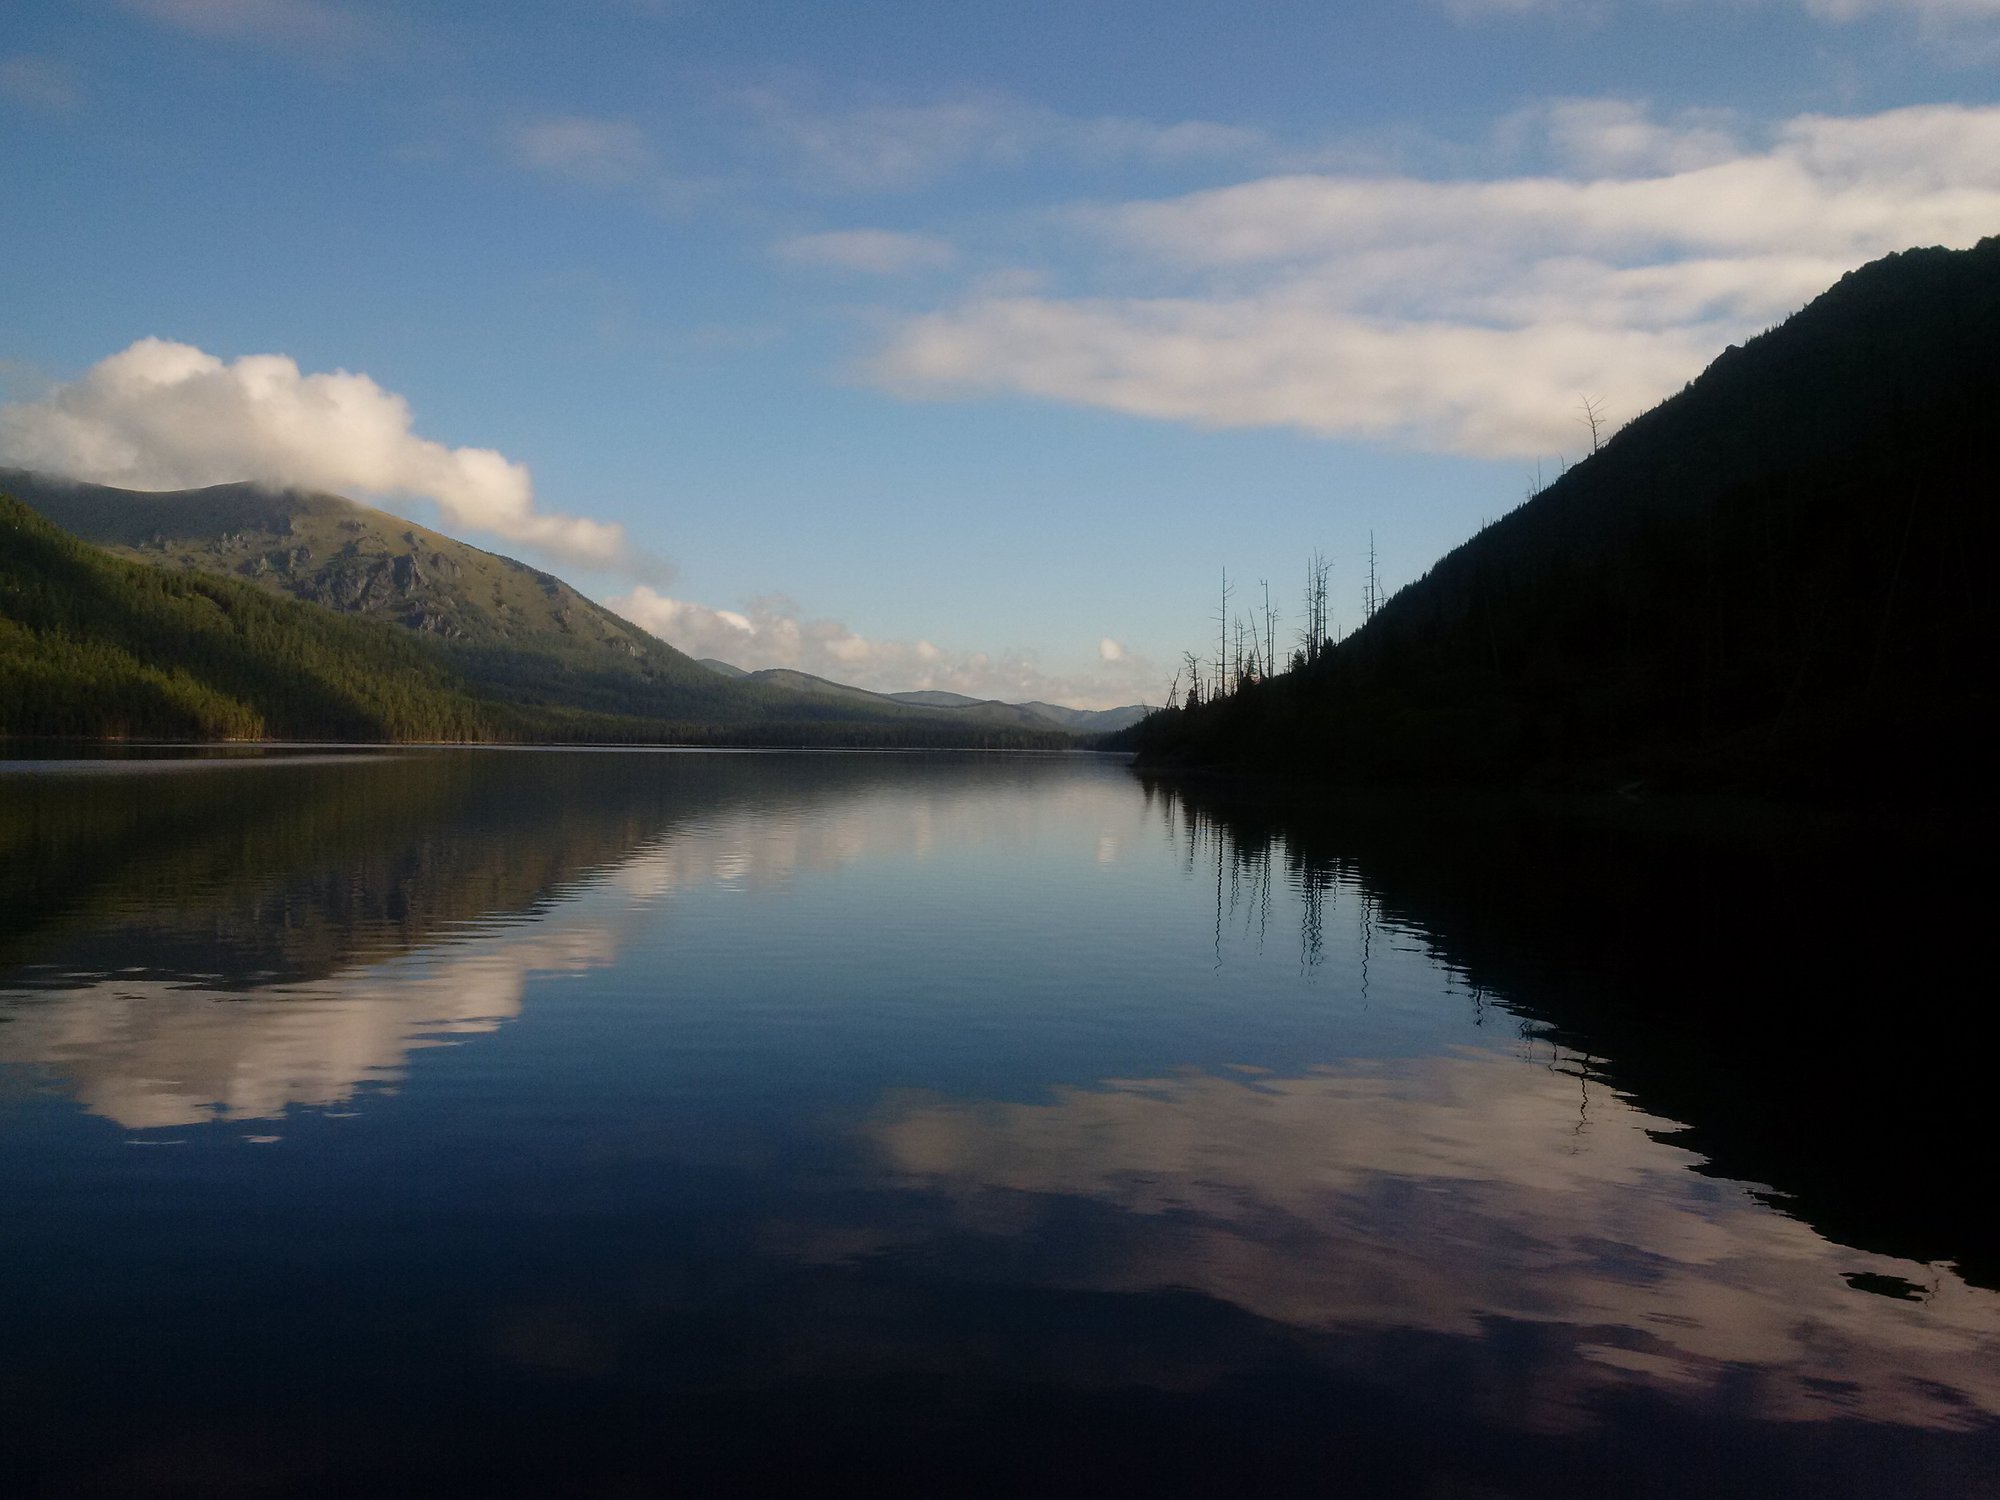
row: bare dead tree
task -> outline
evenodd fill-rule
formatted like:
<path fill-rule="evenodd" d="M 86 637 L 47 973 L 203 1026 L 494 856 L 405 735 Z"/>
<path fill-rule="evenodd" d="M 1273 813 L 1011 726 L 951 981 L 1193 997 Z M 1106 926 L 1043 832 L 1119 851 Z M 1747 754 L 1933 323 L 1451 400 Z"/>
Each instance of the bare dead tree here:
<path fill-rule="evenodd" d="M 1236 658 L 1236 681 L 1238 688 L 1257 679 L 1260 674 L 1259 653 L 1260 644 L 1254 620 L 1247 622 L 1239 614 L 1234 623 Z"/>
<path fill-rule="evenodd" d="M 1330 643 L 1328 624 L 1328 584 L 1331 566 L 1321 553 L 1315 552 L 1309 560 L 1305 596 L 1305 622 L 1300 633 L 1300 644 L 1306 662 L 1316 661 Z"/>
<path fill-rule="evenodd" d="M 1276 675 L 1278 668 L 1275 647 L 1275 612 L 1271 606 L 1268 580 L 1259 580 L 1263 591 L 1264 641 L 1264 667 L 1267 675 Z"/>
<path fill-rule="evenodd" d="M 1370 535 L 1367 576 L 1364 585 L 1364 619 L 1372 619 L 1382 602 L 1380 583 L 1377 568 L 1377 556 L 1374 535 L 1371 529 Z"/>
<path fill-rule="evenodd" d="M 1227 693 L 1230 679 L 1229 631 L 1231 619 L 1229 605 L 1233 593 L 1224 567 L 1221 576 L 1220 602 L 1217 616 L 1218 632 L 1218 652 L 1216 686 L 1212 697 L 1221 697 Z"/>
<path fill-rule="evenodd" d="M 1584 395 L 1579 402 L 1582 414 L 1579 421 L 1588 428 L 1590 440 L 1590 452 L 1594 454 L 1601 450 L 1604 431 L 1608 424 L 1606 420 L 1602 401 Z"/>

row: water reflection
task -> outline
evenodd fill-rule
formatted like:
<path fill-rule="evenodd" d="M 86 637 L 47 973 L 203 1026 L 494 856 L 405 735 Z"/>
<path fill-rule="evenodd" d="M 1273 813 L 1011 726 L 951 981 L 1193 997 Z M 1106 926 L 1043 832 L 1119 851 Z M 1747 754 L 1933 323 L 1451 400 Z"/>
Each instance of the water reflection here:
<path fill-rule="evenodd" d="M 1191 858 L 1215 862 L 1217 933 L 1255 916 L 1241 892 L 1278 883 L 1297 894 L 1301 964 L 1320 964 L 1331 914 L 1346 902 L 1361 987 L 1382 944 L 1416 943 L 1486 1021 L 1494 1006 L 1512 1023 L 1590 1060 L 1589 1072 L 1677 1127 L 1674 1139 L 1705 1157 L 1704 1172 L 1763 1185 L 1827 1236 L 1912 1260 L 1952 1262 L 1980 1286 L 2000 1286 L 2000 1242 L 1969 1183 L 1994 1144 L 1985 1076 L 2000 1038 L 2000 1018 L 1981 998 L 1991 987 L 1982 888 L 1963 879 L 1973 838 L 1726 805 L 1661 812 L 1618 804 L 1356 797 L 1283 804 L 1241 792 L 1150 782 L 1157 814 Z"/>
<path fill-rule="evenodd" d="M 1594 1425 L 1608 1392 L 1663 1381 L 1767 1420 L 1850 1416 L 1947 1429 L 1976 1426 L 2000 1413 L 2000 1307 L 1945 1268 L 1885 1259 L 1831 1243 L 1759 1201 L 1749 1188 L 1696 1175 L 1701 1158 L 1656 1139 L 1664 1124 L 1603 1090 L 1583 1107 L 1576 1075 L 1508 1055 L 1479 1052 L 1393 1064 L 1355 1064 L 1290 1078 L 1185 1074 L 1062 1089 L 1042 1104 L 902 1099 L 866 1128 L 866 1137 L 906 1186 L 940 1195 L 953 1229 L 1036 1237 L 1050 1230 L 1057 1200 L 1083 1200 L 1119 1211 L 1097 1229 L 1087 1270 L 1069 1283 L 1124 1294 L 1190 1288 L 1266 1319 L 1330 1334 L 1419 1330 L 1477 1340 L 1507 1320 L 1543 1328 L 1534 1380 L 1544 1423 Z M 1920 1303 L 1856 1294 L 1855 1274 L 1920 1287 Z"/>
<path fill-rule="evenodd" d="M 56 780 L 0 772 L 0 1081 L 0 1187 L 32 1212 L 0 1217 L 1 1489 L 21 1453 L 57 1489 L 166 1491 L 253 1454 L 267 1493 L 748 1491 L 853 1472 L 919 1491 L 991 1490 L 1332 1488 L 1425 1494 L 1971 1493 L 2000 1457 L 2000 1301 L 1979 1284 L 1993 1245 L 1976 1214 L 1990 1130 L 1958 1088 L 1987 1055 L 1959 944 L 1910 941 L 1967 919 L 1905 846 L 1792 831 L 1667 829 L 1521 809 L 1333 803 L 1309 812 L 1134 781 L 1121 767 L 1037 760 L 495 753 Z"/>
<path fill-rule="evenodd" d="M 411 1051 L 492 1030 L 519 1013 L 529 973 L 577 971 L 613 961 L 614 935 L 596 926 L 526 926 L 555 896 L 623 857 L 634 840 L 656 835 L 672 808 L 615 773 L 584 782 L 559 765 L 422 755 L 94 764 L 87 781 L 13 764 L 0 803 L 0 899 L 10 918 L 0 929 L 0 984 L 0 1063 L 31 1066 L 57 1077 L 84 1107 L 131 1130 L 280 1117 L 292 1106 L 330 1108 L 401 1077 Z"/>
<path fill-rule="evenodd" d="M 330 1108 L 402 1079 L 412 1052 L 492 1031 L 520 1014 L 529 977 L 612 968 L 621 937 L 655 919 L 644 910 L 701 889 L 779 892 L 794 879 L 873 859 L 924 858 L 939 843 L 1005 843 L 1023 836 L 1022 780 L 1048 783 L 1037 763 L 926 757 L 815 757 L 801 766 L 763 757 L 424 753 L 0 763 L 0 1011 L 0 1064 L 44 1070 L 89 1110 L 131 1131 L 279 1117 L 292 1107 Z M 1077 787 L 1048 784 L 1036 815 L 1061 819 Z"/>
<path fill-rule="evenodd" d="M 529 974 L 585 971 L 615 961 L 615 937 L 604 929 L 583 927 L 512 941 L 480 943 L 418 965 L 387 963 L 245 994 L 153 979 L 120 977 L 13 998 L 0 994 L 0 1064 L 30 1065 L 53 1071 L 83 1107 L 130 1130 L 281 1117 L 292 1106 L 329 1108 L 350 1102 L 360 1088 L 397 1083 L 412 1051 L 492 1031 L 519 1014 Z"/>

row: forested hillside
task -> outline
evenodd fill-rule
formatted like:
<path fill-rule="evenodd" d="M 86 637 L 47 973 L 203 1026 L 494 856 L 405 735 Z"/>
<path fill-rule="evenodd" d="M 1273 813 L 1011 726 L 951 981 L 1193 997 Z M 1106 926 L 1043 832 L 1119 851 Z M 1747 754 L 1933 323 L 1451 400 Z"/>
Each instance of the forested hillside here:
<path fill-rule="evenodd" d="M 177 574 L 122 561 L 74 539 L 14 499 L 0 495 L 0 734 L 23 736 L 421 740 L 486 738 L 493 730 L 485 711 L 437 660 L 397 630 L 268 596 L 247 584 L 195 574 Z"/>
<path fill-rule="evenodd" d="M 370 618 L 353 618 L 209 572 L 128 562 L 69 535 L 17 500 L 0 493 L 0 736 L 18 737 L 651 743 L 969 748 L 1061 748 L 1071 743 L 1067 735 L 981 725 L 905 707 L 831 704 L 750 684 L 747 701 L 680 698 L 681 716 L 644 712 L 651 699 L 626 700 L 606 686 L 606 703 L 635 701 L 641 711 L 625 712 L 540 700 L 531 692 L 510 698 L 457 670 L 460 660 L 420 634 Z M 734 686 L 697 667 L 701 679 Z"/>
<path fill-rule="evenodd" d="M 2000 452 L 2000 238 L 1964 252 L 1917 249 L 1855 271 L 1785 324 L 1723 355 L 1687 389 L 1641 417 L 1531 500 L 1457 549 L 1383 605 L 1362 629 L 1310 663 L 1198 707 L 1154 714 L 1130 738 L 1154 762 L 1279 767 L 1337 779 L 1646 784 L 1793 790 L 1825 795 L 1944 795 L 1985 777 L 1981 726 L 1992 710 L 1996 605 L 1982 574 L 1994 555 Z"/>
<path fill-rule="evenodd" d="M 0 471 L 0 487 L 66 529 L 123 557 L 175 571 L 226 576 L 290 598 L 403 628 L 422 639 L 482 695 L 512 702 L 588 713 L 707 723 L 825 716 L 818 707 L 724 683 L 669 645 L 591 601 L 554 576 L 337 495 L 241 483 L 159 493 L 133 491 L 18 470 Z"/>
<path fill-rule="evenodd" d="M 1001 706 L 970 714 L 903 702 L 794 672 L 718 672 L 599 605 L 557 577 L 334 494 L 242 483 L 171 492 L 132 491 L 16 469 L 0 469 L 0 486 L 63 528 L 122 557 L 180 575 L 216 576 L 405 631 L 443 671 L 492 705 L 489 717 L 504 738 L 677 741 L 722 744 L 784 743 L 1057 748 L 1068 745 L 1074 726 Z"/>

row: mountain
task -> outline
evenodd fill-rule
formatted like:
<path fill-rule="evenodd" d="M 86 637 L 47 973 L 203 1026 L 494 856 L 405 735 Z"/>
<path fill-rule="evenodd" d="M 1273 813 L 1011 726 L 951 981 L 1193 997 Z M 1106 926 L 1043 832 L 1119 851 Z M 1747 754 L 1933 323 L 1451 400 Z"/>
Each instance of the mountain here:
<path fill-rule="evenodd" d="M 1088 735 L 1111 733 L 1131 727 L 1143 719 L 1151 710 L 1141 705 L 1129 705 L 1101 710 L 1076 709 L 1032 700 L 1019 706 L 1058 726 L 1077 734 Z"/>
<path fill-rule="evenodd" d="M 753 673 L 715 659 L 702 659 L 699 664 L 730 677 L 749 678 L 822 696 L 856 698 L 961 714 L 982 722 L 1011 724 L 1029 728 L 1048 727 L 1079 735 L 1096 735 L 1126 729 L 1140 721 L 1150 711 L 1139 704 L 1104 710 L 1075 709 L 1037 701 L 1015 704 L 940 690 L 924 690 L 879 694 L 789 669 L 768 669 Z"/>
<path fill-rule="evenodd" d="M 476 647 L 554 641 L 598 647 L 631 658 L 644 653 L 651 638 L 550 575 L 334 494 L 240 483 L 163 493 L 126 490 L 0 467 L 0 490 L 14 495 L 66 530 L 120 555 L 173 568 L 234 576 L 295 598 Z"/>
<path fill-rule="evenodd" d="M 833 702 L 862 704 L 892 712 L 919 712 L 956 722 L 1045 733 L 1063 728 L 1034 714 L 1009 704 L 967 699 L 945 705 L 929 701 L 933 694 L 879 694 L 792 669 L 774 668 L 747 673 L 743 680 Z M 934 696 L 958 698 L 950 694 Z"/>
<path fill-rule="evenodd" d="M 22 504 L 0 493 L 0 735 L 179 738 L 481 739 L 496 733 L 495 720 L 443 663 L 404 632 L 269 595 L 245 583 L 196 574 L 178 574 L 121 560 L 79 541 Z"/>
<path fill-rule="evenodd" d="M 1539 494 L 1453 551 L 1318 661 L 1208 704 L 1154 714 L 1125 740 L 1152 761 L 1280 768 L 1334 779 L 1633 784 L 1769 790 L 1837 797 L 1949 797 L 1981 788 L 2000 610 L 1982 574 L 1995 557 L 2000 428 L 2000 245 L 1998 237 L 1967 251 L 1911 250 L 1858 269 L 1780 326 L 1724 354 L 1683 391 L 1637 419 Z"/>
<path fill-rule="evenodd" d="M 14 470 L 0 470 L 0 492 L 12 493 L 67 530 L 123 557 L 179 571 L 229 576 L 305 602 L 405 628 L 445 646 L 455 669 L 494 697 L 601 712 L 723 718 L 756 717 L 764 707 L 727 688 L 681 653 L 587 599 L 554 576 L 333 494 L 244 484 L 159 493 L 130 491 Z"/>
<path fill-rule="evenodd" d="M 1006 708 L 1080 735 L 1096 735 L 1125 729 L 1141 720 L 1150 711 L 1143 706 L 1132 705 L 1102 710 L 1077 709 L 1040 701 L 1006 704 L 938 690 L 924 690 L 886 695 L 901 703 L 935 708 L 964 709 Z"/>
<path fill-rule="evenodd" d="M 171 492 L 131 491 L 12 469 L 0 469 L 0 493 L 11 493 L 57 525 L 116 555 L 176 575 L 225 577 L 267 593 L 396 628 L 421 643 L 443 674 L 473 696 L 516 709 L 495 732 L 510 738 L 728 739 L 734 742 L 819 742 L 1063 746 L 1068 736 L 1042 721 L 970 723 L 863 693 L 831 694 L 796 684 L 718 673 L 610 612 L 551 575 L 334 494 L 242 483 Z"/>

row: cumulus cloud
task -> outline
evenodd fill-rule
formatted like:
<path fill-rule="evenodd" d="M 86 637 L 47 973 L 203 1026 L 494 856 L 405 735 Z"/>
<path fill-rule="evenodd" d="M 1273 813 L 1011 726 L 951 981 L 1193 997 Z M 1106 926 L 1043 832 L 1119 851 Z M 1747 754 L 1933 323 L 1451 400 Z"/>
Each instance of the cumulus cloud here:
<path fill-rule="evenodd" d="M 1076 117 L 995 93 L 966 95 L 918 104 L 877 102 L 847 107 L 818 108 L 778 90 L 753 90 L 742 96 L 743 104 L 767 140 L 796 162 L 803 180 L 825 190 L 885 192 L 912 190 L 962 167 L 1014 167 L 1038 156 L 1107 164 L 1140 161 L 1170 163 L 1237 156 L 1268 144 L 1261 131 L 1204 121 L 1158 122 L 1121 117 Z"/>
<path fill-rule="evenodd" d="M 1782 124 L 1764 146 L 1743 146 L 1711 119 L 1660 126 L 1630 105 L 1571 105 L 1545 113 L 1540 129 L 1565 170 L 1489 181 L 1434 181 L 1405 176 L 1286 175 L 1168 199 L 1077 209 L 1070 220 L 1117 259 L 1184 284 L 1171 296 L 978 295 L 902 323 L 867 369 L 882 386 L 915 397 L 1013 393 L 1222 428 L 1276 426 L 1491 456 L 1540 455 L 1573 446 L 1576 400 L 1587 391 L 1625 420 L 1683 384 L 1721 349 L 1785 316 L 1853 266 L 1911 244 L 1969 245 L 2000 226 L 2000 109 L 1936 106 L 1847 119 L 1807 115 Z"/>
<path fill-rule="evenodd" d="M 876 275 L 895 275 L 947 267 L 956 257 L 951 243 L 933 236 L 880 229 L 864 228 L 802 235 L 778 243 L 775 254 L 793 264 L 824 267 Z"/>
<path fill-rule="evenodd" d="M 449 524 L 486 532 L 591 565 L 654 573 L 655 566 L 633 556 L 618 525 L 537 511 L 529 469 L 491 449 L 449 446 L 415 434 L 408 402 L 361 373 L 305 373 L 283 354 L 246 355 L 230 363 L 191 345 L 147 337 L 92 367 L 77 381 L 58 385 L 37 399 L 0 406 L 0 454 L 14 464 L 139 489 L 167 489 L 246 480 L 434 501 Z"/>
<path fill-rule="evenodd" d="M 750 671 L 784 667 L 879 692 L 938 690 L 1012 702 L 1041 701 L 1086 708 L 1118 707 L 1160 696 L 1161 685 L 1149 661 L 1118 648 L 1116 655 L 1105 654 L 1100 643 L 1098 664 L 1075 671 L 1048 671 L 1031 652 L 950 651 L 928 640 L 904 641 L 867 638 L 838 620 L 806 620 L 795 603 L 780 596 L 755 599 L 739 611 L 668 597 L 643 584 L 629 594 L 607 601 L 608 607 L 695 658 L 716 658 Z"/>

